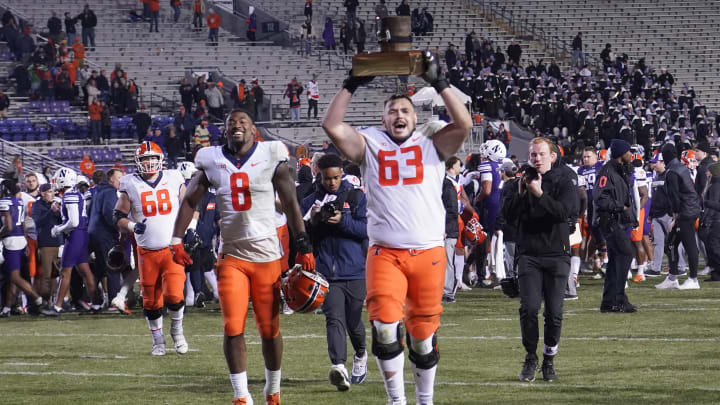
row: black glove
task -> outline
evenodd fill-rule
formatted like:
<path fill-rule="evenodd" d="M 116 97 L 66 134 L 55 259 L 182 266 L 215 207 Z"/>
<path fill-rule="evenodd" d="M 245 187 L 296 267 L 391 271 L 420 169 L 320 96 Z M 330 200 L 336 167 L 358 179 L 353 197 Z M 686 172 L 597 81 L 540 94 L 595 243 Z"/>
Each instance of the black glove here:
<path fill-rule="evenodd" d="M 444 89 L 449 87 L 447 80 L 434 54 L 429 51 L 425 51 L 423 54 L 423 60 L 425 71 L 420 77 L 422 78 L 427 82 L 440 94 Z"/>
<path fill-rule="evenodd" d="M 142 221 L 144 222 L 138 223 L 136 223 L 133 232 L 136 234 L 140 235 L 144 233 L 147 227 L 145 223 L 146 219 Z"/>
<path fill-rule="evenodd" d="M 371 82 L 374 78 L 374 76 L 353 76 L 352 70 L 350 70 L 347 77 L 343 83 L 343 88 L 348 90 L 352 95 L 356 91 L 359 86 L 365 85 Z"/>
<path fill-rule="evenodd" d="M 306 232 L 298 232 L 295 236 L 295 247 L 298 253 L 305 254 L 313 252 L 313 248 L 309 237 Z"/>

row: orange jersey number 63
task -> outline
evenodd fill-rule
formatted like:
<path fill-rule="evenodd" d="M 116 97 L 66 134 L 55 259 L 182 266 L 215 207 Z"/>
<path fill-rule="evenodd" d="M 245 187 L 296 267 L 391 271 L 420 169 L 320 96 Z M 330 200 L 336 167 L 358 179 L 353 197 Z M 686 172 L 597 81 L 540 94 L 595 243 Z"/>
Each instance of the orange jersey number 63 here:
<path fill-rule="evenodd" d="M 400 182 L 399 167 L 399 160 L 389 160 L 388 157 L 393 157 L 397 154 L 397 150 L 385 151 L 381 150 L 378 152 L 379 168 L 379 184 L 383 186 L 391 186 L 396 185 Z M 406 165 L 415 167 L 415 177 L 403 178 L 402 185 L 419 184 L 423 179 L 422 150 L 417 144 L 412 146 L 400 149 L 400 155 L 412 154 L 413 155 L 404 161 Z M 389 168 L 389 177 L 388 175 Z"/>
<path fill-rule="evenodd" d="M 249 188 L 249 178 L 246 172 L 235 172 L 230 177 L 230 185 L 233 210 L 240 211 L 250 210 L 252 204 L 251 195 Z"/>
<path fill-rule="evenodd" d="M 143 215 L 146 217 L 151 217 L 158 214 L 163 215 L 169 214 L 172 210 L 172 204 L 169 191 L 166 189 L 161 189 L 156 191 L 156 196 L 155 200 L 151 199 L 153 195 L 153 191 L 147 191 L 140 194 Z"/>

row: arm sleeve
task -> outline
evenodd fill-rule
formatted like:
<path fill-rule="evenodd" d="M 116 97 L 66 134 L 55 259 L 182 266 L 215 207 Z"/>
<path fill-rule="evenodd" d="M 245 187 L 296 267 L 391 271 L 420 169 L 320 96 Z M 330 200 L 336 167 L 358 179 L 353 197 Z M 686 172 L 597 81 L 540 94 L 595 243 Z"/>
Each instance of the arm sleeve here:
<path fill-rule="evenodd" d="M 66 201 L 65 208 L 67 213 L 68 221 L 59 226 L 59 231 L 66 232 L 72 231 L 74 229 L 79 225 L 79 203 L 67 203 Z"/>
<path fill-rule="evenodd" d="M 680 194 L 680 178 L 676 173 L 672 172 L 667 172 L 665 179 L 665 187 L 666 195 L 670 204 L 671 211 L 675 214 L 679 213 L 681 205 Z"/>

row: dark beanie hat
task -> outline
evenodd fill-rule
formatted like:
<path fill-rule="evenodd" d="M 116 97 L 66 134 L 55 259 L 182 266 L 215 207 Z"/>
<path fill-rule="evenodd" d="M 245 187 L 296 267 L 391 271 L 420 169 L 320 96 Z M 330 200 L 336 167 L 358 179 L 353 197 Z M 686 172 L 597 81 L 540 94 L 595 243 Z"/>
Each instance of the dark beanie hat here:
<path fill-rule="evenodd" d="M 706 153 L 710 153 L 711 148 L 709 143 L 705 141 L 704 142 L 700 142 L 697 146 L 696 149 Z"/>
<path fill-rule="evenodd" d="M 618 138 L 612 140 L 610 145 L 611 155 L 611 159 L 615 159 L 623 155 L 631 149 L 631 145 L 626 141 Z"/>
<path fill-rule="evenodd" d="M 672 160 L 676 158 L 677 152 L 676 153 L 675 145 L 668 143 L 662 147 L 661 152 L 663 157 L 663 161 L 667 164 L 668 163 Z"/>

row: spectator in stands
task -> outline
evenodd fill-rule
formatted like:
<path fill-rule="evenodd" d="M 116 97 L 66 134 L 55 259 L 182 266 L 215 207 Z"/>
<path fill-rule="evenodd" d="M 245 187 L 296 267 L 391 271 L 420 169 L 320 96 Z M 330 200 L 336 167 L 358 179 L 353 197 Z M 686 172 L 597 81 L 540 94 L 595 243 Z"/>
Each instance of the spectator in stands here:
<path fill-rule="evenodd" d="M 305 3 L 304 7 L 304 11 L 303 13 L 306 19 L 306 21 L 311 21 L 312 19 L 313 11 L 312 4 L 312 0 L 306 0 Z"/>
<path fill-rule="evenodd" d="M 256 36 L 255 36 L 257 28 L 257 17 L 254 11 L 255 11 L 253 6 L 249 6 L 249 15 L 246 21 L 247 27 L 246 36 L 249 41 L 256 41 Z"/>
<path fill-rule="evenodd" d="M 75 18 L 80 21 L 82 29 L 81 31 L 82 35 L 82 41 L 85 47 L 91 51 L 95 51 L 95 28 L 97 24 L 97 18 L 94 12 L 90 10 L 89 5 L 86 4 L 82 13 Z"/>
<path fill-rule="evenodd" d="M 324 155 L 325 154 L 334 154 L 339 156 L 341 155 L 337 148 L 331 143 L 330 144 L 327 140 L 323 140 L 320 152 Z"/>
<path fill-rule="evenodd" d="M 520 60 L 522 53 L 522 49 L 515 39 L 513 39 L 507 49 L 506 53 L 507 53 L 510 60 L 515 62 L 516 66 L 520 64 Z"/>
<path fill-rule="evenodd" d="M 59 271 L 59 247 L 62 243 L 62 237 L 58 234 L 55 238 L 51 237 L 51 228 L 62 223 L 61 212 L 61 208 L 59 203 L 54 201 L 55 194 L 49 182 L 40 186 L 39 190 L 41 198 L 34 203 L 31 211 L 31 215 L 34 222 L 38 238 L 38 255 L 40 267 L 40 271 L 36 273 L 36 277 L 34 283 L 35 288 L 44 301 L 49 302 L 52 294 L 55 289 L 55 276 Z"/>
<path fill-rule="evenodd" d="M 174 11 L 173 18 L 174 23 L 178 23 L 181 13 L 181 0 L 171 0 L 170 3 L 173 10 Z"/>
<path fill-rule="evenodd" d="M 15 154 L 17 155 L 13 155 L 13 159 L 4 172 L 2 176 L 5 179 L 9 179 L 14 181 L 14 183 L 18 183 L 19 179 L 22 174 L 22 167 L 20 155 Z"/>
<path fill-rule="evenodd" d="M 346 24 L 351 27 L 355 26 L 356 15 L 356 11 L 359 4 L 358 0 L 344 0 L 343 4 L 346 9 Z"/>
<path fill-rule="evenodd" d="M 674 85 L 674 78 L 672 74 L 668 72 L 665 68 L 661 68 L 660 70 L 661 74 L 658 78 L 658 82 L 660 85 L 664 85 L 665 83 L 669 83 L 671 87 L 672 86 Z"/>
<path fill-rule="evenodd" d="M 28 26 L 23 29 L 23 33 L 18 37 L 17 42 L 17 49 L 19 54 L 19 58 L 22 63 L 26 65 L 28 64 L 36 47 L 34 39 L 31 36 L 31 26 Z"/>
<path fill-rule="evenodd" d="M 153 23 L 155 27 L 155 32 L 158 32 L 158 27 L 159 13 L 160 7 L 159 0 L 147 0 L 147 4 L 149 13 L 150 31 L 148 32 L 153 32 Z"/>
<path fill-rule="evenodd" d="M 86 51 L 84 46 L 79 38 L 75 37 L 72 45 L 72 49 L 74 54 L 74 57 L 77 62 L 77 66 L 81 68 L 84 66 L 85 51 Z"/>
<path fill-rule="evenodd" d="M 314 111 L 314 118 L 317 119 L 318 112 L 319 90 L 319 86 L 317 80 L 318 74 L 314 73 L 311 80 L 307 83 L 308 110 L 308 120 L 310 119 L 311 111 L 315 110 Z"/>
<path fill-rule="evenodd" d="M 8 78 L 14 78 L 16 83 L 16 94 L 21 97 L 25 97 L 31 88 L 31 83 L 30 74 L 27 67 L 21 63 L 17 64 Z"/>
<path fill-rule="evenodd" d="M 121 115 L 125 113 L 126 106 L 127 102 L 127 88 L 122 84 L 123 78 L 119 81 L 115 80 L 112 87 L 110 98 L 114 114 L 117 115 Z"/>
<path fill-rule="evenodd" d="M 603 63 L 603 70 L 606 71 L 610 67 L 611 67 L 615 58 L 611 48 L 611 44 L 609 43 L 608 42 L 603 50 L 600 54 L 600 58 Z"/>
<path fill-rule="evenodd" d="M 60 71 L 57 75 L 55 79 L 55 95 L 57 100 L 69 100 L 73 98 L 72 89 L 73 85 L 71 81 L 67 66 L 63 65 L 62 69 Z"/>
<path fill-rule="evenodd" d="M 207 128 L 208 123 L 206 120 L 202 120 L 196 127 L 194 132 L 193 143 L 194 152 L 196 152 L 199 148 L 211 146 L 209 130 Z"/>
<path fill-rule="evenodd" d="M 196 83 L 193 89 L 194 100 L 196 104 L 200 104 L 202 100 L 207 101 L 205 93 L 207 88 L 207 84 L 205 80 L 205 75 L 201 75 L 196 78 Z"/>
<path fill-rule="evenodd" d="M 145 111 L 145 106 L 144 104 L 140 106 L 140 111 L 134 115 L 132 119 L 133 123 L 136 127 L 138 138 L 138 143 L 143 141 L 152 122 L 151 118 Z"/>
<path fill-rule="evenodd" d="M 396 14 L 399 16 L 410 16 L 410 7 L 408 4 L 408 0 L 402 0 L 400 5 L 396 8 Z"/>
<path fill-rule="evenodd" d="M 62 27 L 63 23 L 57 16 L 56 12 L 52 10 L 51 16 L 48 20 L 47 24 L 48 32 L 48 39 L 52 40 L 53 42 L 58 43 L 62 40 Z"/>
<path fill-rule="evenodd" d="M 434 30 L 434 18 L 430 12 L 428 11 L 427 7 L 423 7 L 422 12 L 423 10 L 422 14 L 424 21 L 424 28 L 423 35 L 429 35 L 431 36 Z"/>
<path fill-rule="evenodd" d="M 127 172 L 126 168 L 123 164 L 122 162 L 122 158 L 117 158 L 115 161 L 114 166 L 113 164 L 112 169 L 116 169 L 120 171 L 124 174 Z"/>
<path fill-rule="evenodd" d="M 190 82 L 188 78 L 183 78 L 181 84 L 179 88 L 179 92 L 181 97 L 181 101 L 186 111 L 192 111 L 192 107 L 194 95 L 194 91 L 193 86 Z"/>
<path fill-rule="evenodd" d="M 254 121 L 256 122 L 260 121 L 264 118 L 263 114 L 264 108 L 263 104 L 264 102 L 264 90 L 260 87 L 257 79 L 254 79 L 252 82 L 251 94 L 253 94 L 255 101 Z"/>
<path fill-rule="evenodd" d="M 45 179 L 46 183 L 48 183 L 49 184 L 52 178 L 53 174 L 52 168 L 48 166 L 44 166 L 42 170 L 42 174 Z"/>
<path fill-rule="evenodd" d="M 105 69 L 101 69 L 99 74 L 96 79 L 96 85 L 98 89 L 101 93 L 101 98 L 106 98 L 110 91 L 109 81 L 105 73 Z"/>
<path fill-rule="evenodd" d="M 231 97 L 233 101 L 234 108 L 241 108 L 239 109 L 245 108 L 246 90 L 246 83 L 244 79 L 241 79 L 238 84 L 234 86 L 231 92 Z"/>
<path fill-rule="evenodd" d="M 101 93 L 96 86 L 95 79 L 89 79 L 85 88 L 85 93 L 87 97 L 87 103 L 88 107 L 96 100 L 98 99 Z"/>
<path fill-rule="evenodd" d="M 366 34 L 367 36 L 364 20 L 358 19 L 357 29 L 354 36 L 358 54 L 364 53 L 364 48 L 366 41 Z"/>
<path fill-rule="evenodd" d="M 199 103 L 194 113 L 194 118 L 197 120 L 207 119 L 209 116 L 209 111 L 206 104 L 206 102 L 203 98 Z"/>
<path fill-rule="evenodd" d="M 283 94 L 283 98 L 287 97 L 289 100 L 289 107 L 291 114 L 291 120 L 299 120 L 300 118 L 301 98 L 303 91 L 302 85 L 301 87 L 296 78 L 293 78 L 291 82 L 287 86 L 285 93 Z"/>
<path fill-rule="evenodd" d="M 174 117 L 174 125 L 177 133 L 179 137 L 182 141 L 185 146 L 185 152 L 187 153 L 191 152 L 190 141 L 192 135 L 195 127 L 195 122 L 191 115 L 187 113 L 185 106 L 180 106 L 178 111 Z"/>
<path fill-rule="evenodd" d="M 165 136 L 164 145 L 167 155 L 167 159 L 168 169 L 177 169 L 177 160 L 179 156 L 183 153 L 183 140 L 177 135 L 176 130 L 174 125 L 168 125 L 168 132 Z"/>
<path fill-rule="evenodd" d="M 207 103 L 209 109 L 209 113 L 213 116 L 218 120 L 222 120 L 224 116 L 223 111 L 223 96 L 220 90 L 215 82 L 209 82 L 208 85 L 208 90 L 206 91 Z"/>
<path fill-rule="evenodd" d="M 351 45 L 353 38 L 354 34 L 351 26 L 345 23 L 340 23 L 340 40 L 343 45 L 343 50 L 345 55 L 347 55 L 349 49 L 352 53 L 354 50 Z"/>
<path fill-rule="evenodd" d="M 457 56 L 457 52 L 453 43 L 449 43 L 448 49 L 446 50 L 445 55 L 445 60 L 448 71 L 449 70 L 456 66 L 457 60 L 458 60 Z"/>
<path fill-rule="evenodd" d="M 77 34 L 76 29 L 77 19 L 71 17 L 69 12 L 64 12 L 64 22 L 68 43 L 73 44 L 75 43 L 75 39 L 77 38 Z"/>
<path fill-rule="evenodd" d="M 211 9 L 209 14 L 207 18 L 207 23 L 209 30 L 209 34 L 208 38 L 211 46 L 218 46 L 218 38 L 219 28 L 221 24 L 221 18 L 214 9 Z"/>
<path fill-rule="evenodd" d="M 193 0 L 193 23 L 194 27 L 198 32 L 202 27 L 202 19 L 205 12 L 205 5 L 203 0 Z"/>
<path fill-rule="evenodd" d="M 10 100 L 6 94 L 1 90 L 0 91 L 0 118 L 6 119 L 8 116 L 8 111 L 10 104 Z"/>
<path fill-rule="evenodd" d="M 330 17 L 326 17 L 325 24 L 322 36 L 323 38 L 326 50 L 331 50 L 329 49 L 336 50 L 336 43 L 334 33 L 333 22 Z"/>
<path fill-rule="evenodd" d="M 104 101 L 100 100 L 100 104 L 102 108 L 101 117 L 102 130 L 101 134 L 103 139 L 104 139 L 106 144 L 108 143 L 111 135 L 111 114 L 109 109 Z"/>
<path fill-rule="evenodd" d="M 95 171 L 95 165 L 91 157 L 88 153 L 83 153 L 82 159 L 79 165 L 81 173 L 88 177 L 89 180 L 92 176 Z"/>
<path fill-rule="evenodd" d="M 572 47 L 572 57 L 571 66 L 580 68 L 585 65 L 582 43 L 582 32 L 578 32 L 575 38 L 573 39 L 571 47 Z"/>
<path fill-rule="evenodd" d="M 42 80 L 40 86 L 40 97 L 44 100 L 55 100 L 55 84 L 51 72 L 47 71 L 43 73 Z"/>

